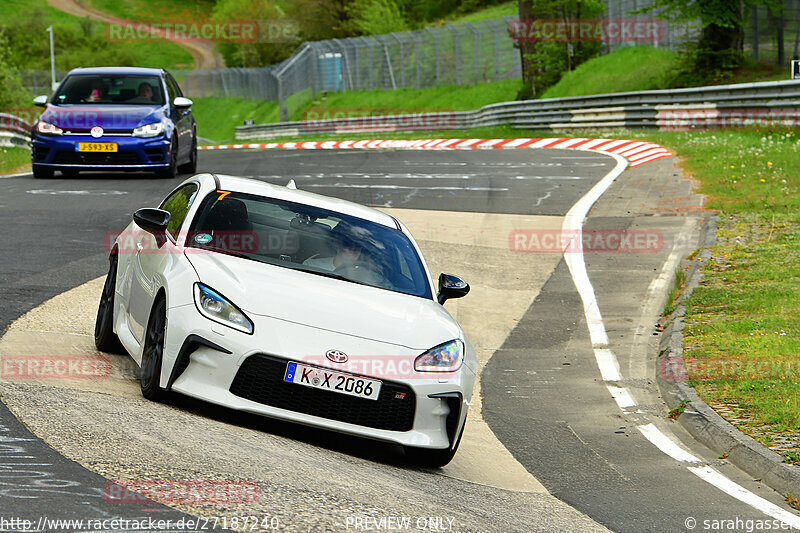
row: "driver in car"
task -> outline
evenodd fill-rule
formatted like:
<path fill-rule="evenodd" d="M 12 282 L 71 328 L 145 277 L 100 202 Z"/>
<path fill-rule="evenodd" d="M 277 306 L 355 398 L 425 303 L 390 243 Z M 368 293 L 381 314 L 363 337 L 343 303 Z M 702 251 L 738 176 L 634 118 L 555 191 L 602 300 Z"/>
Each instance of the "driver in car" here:
<path fill-rule="evenodd" d="M 318 254 L 307 259 L 302 264 L 335 272 L 354 280 L 372 284 L 376 284 L 380 278 L 376 272 L 375 266 L 355 237 L 344 223 L 340 222 L 331 232 L 333 250 L 335 250 L 335 255 L 329 256 L 322 256 Z"/>

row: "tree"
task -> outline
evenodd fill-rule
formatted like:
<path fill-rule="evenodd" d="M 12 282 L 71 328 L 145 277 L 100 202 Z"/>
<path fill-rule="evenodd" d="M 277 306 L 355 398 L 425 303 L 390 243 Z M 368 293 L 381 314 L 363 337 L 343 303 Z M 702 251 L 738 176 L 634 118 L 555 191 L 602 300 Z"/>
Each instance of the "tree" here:
<path fill-rule="evenodd" d="M 562 23 L 569 29 L 569 23 L 584 19 L 595 19 L 605 13 L 605 5 L 599 0 L 518 0 L 520 26 L 510 32 L 519 47 L 521 56 L 523 89 L 520 93 L 519 98 L 531 98 L 557 82 L 565 71 L 571 70 L 584 61 L 597 55 L 601 49 L 600 41 L 576 41 L 573 37 L 567 40 L 542 38 L 536 36 L 538 25 L 547 22 Z M 528 35 L 519 35 L 520 30 Z"/>
<path fill-rule="evenodd" d="M 652 6 L 640 10 L 640 12 L 656 12 L 658 17 L 674 22 L 681 23 L 699 21 L 701 26 L 701 37 L 692 50 L 692 64 L 688 67 L 701 75 L 710 76 L 716 73 L 737 68 L 741 65 L 743 58 L 744 26 L 744 14 L 746 9 L 758 5 L 765 5 L 774 13 L 782 12 L 785 0 L 741 0 L 737 1 L 727 0 L 655 0 Z"/>

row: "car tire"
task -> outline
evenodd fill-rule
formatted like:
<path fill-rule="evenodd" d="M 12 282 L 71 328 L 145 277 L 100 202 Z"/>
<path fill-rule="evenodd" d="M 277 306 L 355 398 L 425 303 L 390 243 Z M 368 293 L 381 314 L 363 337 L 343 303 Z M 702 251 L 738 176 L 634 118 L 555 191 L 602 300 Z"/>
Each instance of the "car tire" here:
<path fill-rule="evenodd" d="M 171 179 L 176 177 L 177 173 L 177 160 L 178 146 L 177 139 L 173 136 L 170 146 L 169 153 L 170 155 L 169 166 L 156 171 L 156 177 L 164 179 Z"/>
<path fill-rule="evenodd" d="M 51 168 L 43 167 L 36 165 L 32 165 L 32 171 L 34 178 L 39 179 L 48 179 L 52 178 L 54 174 L 54 170 Z"/>
<path fill-rule="evenodd" d="M 180 166 L 178 169 L 181 173 L 194 174 L 197 170 L 197 146 L 196 133 L 192 143 L 192 148 L 190 154 L 190 161 Z"/>
<path fill-rule="evenodd" d="M 451 462 L 457 451 L 463 434 L 463 427 L 462 432 L 459 436 L 453 448 L 438 449 L 420 448 L 416 447 L 404 446 L 404 450 L 407 460 L 414 465 L 433 468 L 439 468 L 444 466 Z"/>
<path fill-rule="evenodd" d="M 80 170 L 71 168 L 67 168 L 69 169 L 62 169 L 61 172 L 63 176 L 71 178 L 78 177 L 80 173 Z"/>
<path fill-rule="evenodd" d="M 116 334 L 113 329 L 113 320 L 117 267 L 117 256 L 113 255 L 110 260 L 110 266 L 102 292 L 97 314 L 94 335 L 95 345 L 98 350 L 108 353 L 121 354 L 125 352 Z"/>
<path fill-rule="evenodd" d="M 143 397 L 151 401 L 162 402 L 166 399 L 167 392 L 160 387 L 160 379 L 166 329 L 166 300 L 161 296 L 153 306 L 145 333 L 145 341 L 142 355 L 140 373 L 140 386 Z"/>

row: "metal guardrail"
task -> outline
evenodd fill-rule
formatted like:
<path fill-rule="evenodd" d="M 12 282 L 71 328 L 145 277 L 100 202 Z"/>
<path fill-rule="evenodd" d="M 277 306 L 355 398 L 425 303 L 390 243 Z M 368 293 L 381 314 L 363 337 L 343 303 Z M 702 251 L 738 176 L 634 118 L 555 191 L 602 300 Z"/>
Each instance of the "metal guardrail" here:
<path fill-rule="evenodd" d="M 498 103 L 489 105 L 474 111 L 425 113 L 379 116 L 363 116 L 244 126 L 236 127 L 236 140 L 267 139 L 281 136 L 320 133 L 360 133 L 376 131 L 430 131 L 508 125 L 518 129 L 551 130 L 586 128 L 654 128 L 669 129 L 748 125 L 754 123 L 767 123 L 800 124 L 800 80 L 751 83 L 668 90 L 658 90 Z"/>
<path fill-rule="evenodd" d="M 26 121 L 14 115 L 4 113 L 0 113 L 0 146 L 7 147 L 24 147 L 26 148 L 30 146 L 30 133 L 32 125 Z"/>

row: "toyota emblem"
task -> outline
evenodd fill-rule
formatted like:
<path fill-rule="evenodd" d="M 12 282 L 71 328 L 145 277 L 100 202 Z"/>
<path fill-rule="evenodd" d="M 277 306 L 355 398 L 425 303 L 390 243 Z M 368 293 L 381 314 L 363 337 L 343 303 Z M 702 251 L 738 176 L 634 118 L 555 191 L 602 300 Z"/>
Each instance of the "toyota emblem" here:
<path fill-rule="evenodd" d="M 337 350 L 328 350 L 326 353 L 326 358 L 335 363 L 343 363 L 347 362 L 348 358 L 347 354 L 341 351 Z"/>
<path fill-rule="evenodd" d="M 103 128 L 99 126 L 94 126 L 90 131 L 91 136 L 94 138 L 98 138 L 102 137 L 103 133 Z"/>

